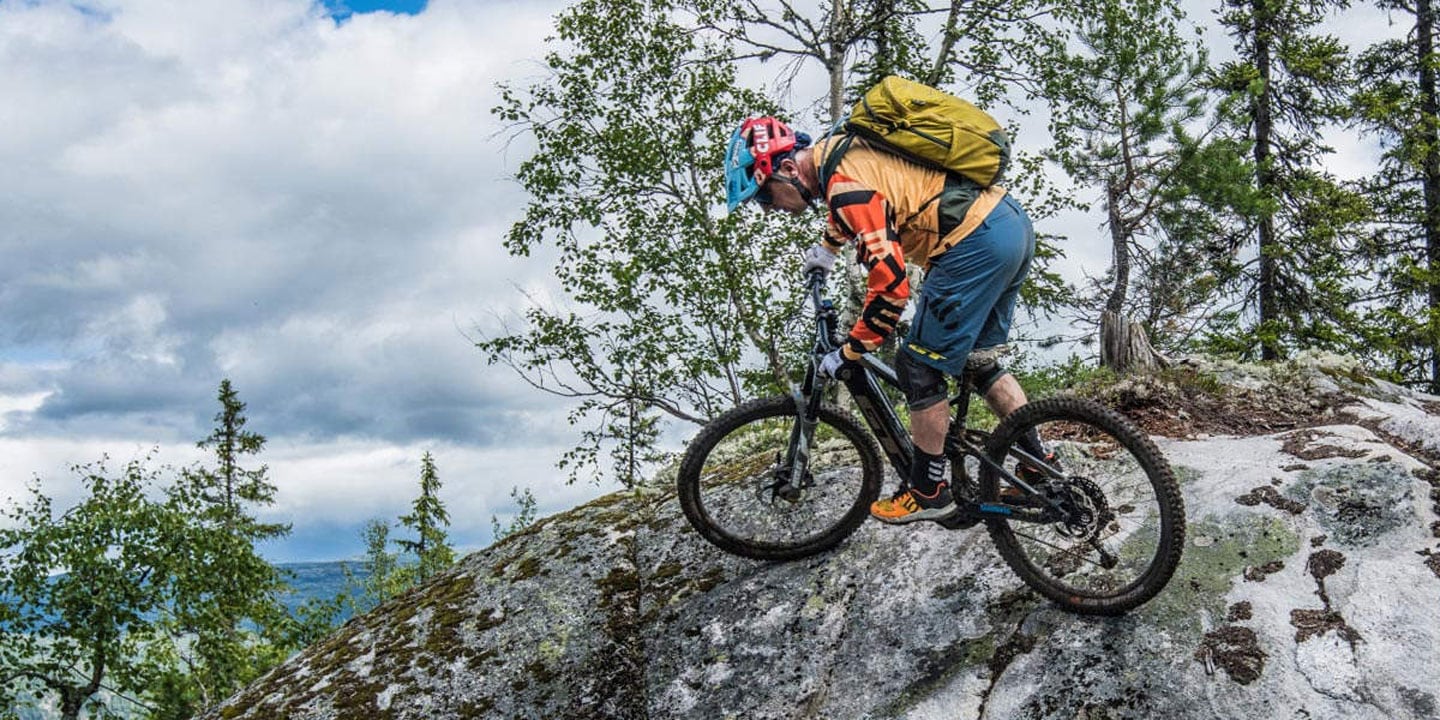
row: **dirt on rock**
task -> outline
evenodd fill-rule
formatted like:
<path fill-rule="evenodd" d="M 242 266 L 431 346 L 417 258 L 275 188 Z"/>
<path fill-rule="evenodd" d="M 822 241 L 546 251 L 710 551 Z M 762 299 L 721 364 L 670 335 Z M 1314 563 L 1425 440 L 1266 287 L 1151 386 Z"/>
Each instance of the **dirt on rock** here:
<path fill-rule="evenodd" d="M 1318 580 L 1322 580 L 1338 571 L 1345 564 L 1346 556 L 1336 551 L 1327 549 L 1315 552 L 1310 555 L 1307 562 L 1307 571 Z"/>
<path fill-rule="evenodd" d="M 1282 451 L 1303 460 L 1312 461 L 1340 457 L 1353 459 L 1364 456 L 1367 451 L 1360 449 L 1346 449 L 1333 445 L 1316 442 L 1325 437 L 1321 433 L 1307 429 L 1294 432 L 1285 436 Z"/>
<path fill-rule="evenodd" d="M 1232 625 L 1228 625 L 1207 633 L 1195 655 L 1196 659 L 1206 664 L 1207 669 L 1213 666 L 1222 669 L 1236 682 L 1247 685 L 1258 679 L 1262 673 L 1267 655 L 1259 646 L 1255 632 L 1248 628 Z"/>
<path fill-rule="evenodd" d="M 1294 638 L 1298 644 L 1331 631 L 1335 631 L 1353 648 L 1362 639 L 1358 631 L 1348 625 L 1339 613 L 1329 610 L 1296 609 L 1291 611 L 1291 624 L 1298 629 Z"/>
<path fill-rule="evenodd" d="M 1280 571 L 1284 568 L 1284 563 L 1278 560 L 1259 566 L 1251 566 L 1246 568 L 1244 572 L 1244 576 L 1247 581 L 1256 582 L 1263 582 L 1270 575 Z"/>
<path fill-rule="evenodd" d="M 1308 506 L 1303 503 L 1283 497 L 1273 486 L 1267 486 L 1254 487 L 1251 492 L 1236 498 L 1235 502 L 1242 505 L 1251 507 L 1256 506 L 1263 502 L 1278 509 L 1283 510 L 1293 515 L 1298 515 L 1304 512 Z"/>
<path fill-rule="evenodd" d="M 1227 622 L 1233 622 L 1253 619 L 1253 610 L 1251 602 L 1247 601 L 1243 601 L 1235 604 L 1230 607 L 1227 613 Z"/>
<path fill-rule="evenodd" d="M 1246 436 L 1270 434 L 1335 423 L 1338 410 L 1354 402 L 1352 397 L 1338 393 L 1313 394 L 1270 387 L 1258 390 L 1223 386 L 1193 368 L 1177 368 L 1157 375 L 1128 377 L 1114 384 L 1083 393 L 1126 414 L 1150 434 L 1187 440 L 1201 434 Z"/>

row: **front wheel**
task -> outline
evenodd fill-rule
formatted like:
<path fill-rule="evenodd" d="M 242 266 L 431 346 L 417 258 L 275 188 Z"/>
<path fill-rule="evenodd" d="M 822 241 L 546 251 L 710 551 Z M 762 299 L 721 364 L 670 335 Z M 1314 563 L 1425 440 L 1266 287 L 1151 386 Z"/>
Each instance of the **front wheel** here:
<path fill-rule="evenodd" d="M 873 440 L 851 416 L 830 405 L 821 405 L 817 424 L 804 443 L 809 451 L 808 467 L 801 477 L 792 477 L 790 445 L 806 433 L 797 432 L 798 413 L 792 397 L 774 397 L 751 401 L 723 414 L 705 426 L 688 447 L 681 464 L 677 482 L 681 506 L 689 522 L 703 537 L 722 549 L 744 557 L 766 560 L 792 560 L 820 553 L 844 540 L 864 521 L 871 503 L 879 496 L 883 466 Z"/>
<path fill-rule="evenodd" d="M 1183 504 L 1173 471 L 1152 441 L 1124 417 L 1092 401 L 1074 397 L 1056 397 L 1030 403 L 1005 418 L 992 434 L 986 449 L 987 457 L 1043 492 L 1049 503 L 1011 487 L 1007 477 L 988 467 L 981 472 L 979 492 L 982 501 L 1042 505 L 1059 520 L 1047 523 L 1032 523 L 1005 517 L 987 517 L 988 530 L 1001 556 L 1024 581 L 1047 598 L 1077 613 L 1119 615 L 1148 601 L 1163 589 L 1177 568 L 1184 543 L 1185 524 Z M 1037 463 L 1021 449 L 1019 441 L 1033 429 L 1053 458 L 1049 463 Z"/>

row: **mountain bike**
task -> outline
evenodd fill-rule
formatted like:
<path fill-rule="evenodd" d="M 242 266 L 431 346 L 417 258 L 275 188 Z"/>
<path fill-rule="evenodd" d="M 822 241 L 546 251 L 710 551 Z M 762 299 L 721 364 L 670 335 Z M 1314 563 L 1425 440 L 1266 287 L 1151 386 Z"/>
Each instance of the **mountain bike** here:
<path fill-rule="evenodd" d="M 1029 402 L 987 432 L 965 425 L 974 386 L 967 372 L 960 377 L 958 393 L 948 400 L 956 413 L 945 442 L 957 510 L 936 522 L 954 530 L 984 522 L 1000 555 L 1021 579 L 1045 597 L 1074 612 L 1115 616 L 1143 604 L 1164 589 L 1180 561 L 1185 531 L 1183 504 L 1173 471 L 1154 443 L 1127 418 L 1093 401 L 1066 395 Z M 910 437 L 880 383 L 900 388 L 894 370 L 870 354 L 841 368 L 833 382 L 817 373 L 819 359 L 837 346 L 838 312 L 823 296 L 824 274 L 811 275 L 806 289 L 815 309 L 815 345 L 803 380 L 790 395 L 750 400 L 714 419 L 689 443 L 677 479 L 681 509 L 700 535 L 721 549 L 747 558 L 781 561 L 808 557 L 837 546 L 860 526 L 880 492 L 884 476 L 881 452 L 905 485 L 913 455 Z M 843 382 L 865 422 L 864 427 L 849 413 L 824 399 L 830 383 Z M 1034 428 L 1048 452 L 1043 459 L 1025 451 L 1018 441 Z"/>

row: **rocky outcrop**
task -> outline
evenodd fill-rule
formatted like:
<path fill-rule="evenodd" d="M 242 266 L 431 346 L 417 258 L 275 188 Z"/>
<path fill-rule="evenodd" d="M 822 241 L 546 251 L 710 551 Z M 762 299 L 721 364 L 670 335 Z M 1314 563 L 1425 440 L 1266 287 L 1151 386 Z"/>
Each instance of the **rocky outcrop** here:
<path fill-rule="evenodd" d="M 1028 591 L 995 555 L 983 527 L 951 532 L 936 526 L 893 528 L 869 522 L 838 549 L 807 561 L 771 565 L 729 557 L 706 544 L 685 523 L 672 493 L 659 488 L 616 494 L 546 520 L 464 560 L 438 580 L 353 621 L 214 710 L 210 718 L 990 718 L 1440 718 L 1440 428 L 1436 399 L 1368 380 L 1343 363 L 1314 361 L 1272 370 L 1190 365 L 1223 401 L 1172 406 L 1167 421 L 1183 412 L 1194 421 L 1158 441 L 1180 475 L 1190 524 L 1184 560 L 1164 594 L 1120 619 L 1065 614 Z M 1294 395 L 1297 412 L 1260 434 L 1205 434 L 1223 419 L 1195 417 L 1206 412 L 1235 412 L 1247 392 L 1273 412 L 1265 393 Z"/>

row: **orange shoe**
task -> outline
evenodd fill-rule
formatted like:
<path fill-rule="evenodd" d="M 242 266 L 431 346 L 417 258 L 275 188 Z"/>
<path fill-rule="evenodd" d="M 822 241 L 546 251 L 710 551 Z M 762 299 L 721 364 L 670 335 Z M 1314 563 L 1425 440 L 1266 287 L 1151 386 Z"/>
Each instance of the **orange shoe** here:
<path fill-rule="evenodd" d="M 947 483 L 941 482 L 936 488 L 933 495 L 926 495 L 913 488 L 904 489 L 891 498 L 878 500 L 871 505 L 870 513 L 876 519 L 889 524 L 904 524 L 920 520 L 937 520 L 948 516 L 957 509 Z"/>

